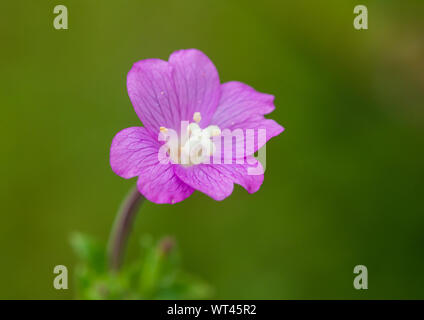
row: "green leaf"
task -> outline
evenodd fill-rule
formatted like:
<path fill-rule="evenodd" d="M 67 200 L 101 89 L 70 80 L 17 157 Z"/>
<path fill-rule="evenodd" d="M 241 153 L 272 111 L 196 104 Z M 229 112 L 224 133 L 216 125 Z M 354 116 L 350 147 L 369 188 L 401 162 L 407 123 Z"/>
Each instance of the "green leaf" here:
<path fill-rule="evenodd" d="M 184 273 L 181 269 L 180 258 L 174 240 L 168 237 L 156 242 L 150 237 L 146 236 L 141 240 L 142 252 L 139 258 L 129 265 L 124 267 L 118 272 L 110 272 L 107 267 L 106 248 L 90 237 L 79 234 L 72 235 L 71 243 L 81 262 L 76 269 L 77 293 L 79 299 L 95 300 L 101 299 L 204 299 L 209 297 L 212 291 L 210 287 L 196 277 Z"/>
<path fill-rule="evenodd" d="M 86 235 L 79 233 L 74 233 L 71 237 L 71 245 L 77 255 L 81 260 L 85 264 L 91 269 L 97 273 L 101 273 L 105 272 L 107 266 L 106 253 L 105 247 L 92 238 Z"/>

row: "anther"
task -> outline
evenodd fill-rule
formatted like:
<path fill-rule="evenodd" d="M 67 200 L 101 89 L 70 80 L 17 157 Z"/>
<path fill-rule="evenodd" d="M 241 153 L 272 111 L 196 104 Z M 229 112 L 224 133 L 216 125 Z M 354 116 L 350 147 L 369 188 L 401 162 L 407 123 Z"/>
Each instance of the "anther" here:
<path fill-rule="evenodd" d="M 193 120 L 197 123 L 199 123 L 201 120 L 201 116 L 200 112 L 195 112 L 193 116 Z"/>

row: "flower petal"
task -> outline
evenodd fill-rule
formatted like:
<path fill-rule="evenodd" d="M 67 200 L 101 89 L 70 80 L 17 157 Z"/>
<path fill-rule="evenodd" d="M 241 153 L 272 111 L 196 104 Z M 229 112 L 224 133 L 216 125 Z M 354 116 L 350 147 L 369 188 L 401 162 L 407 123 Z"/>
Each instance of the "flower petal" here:
<path fill-rule="evenodd" d="M 248 152 L 242 156 L 251 155 L 263 146 L 269 139 L 280 134 L 285 129 L 273 120 L 264 118 L 264 115 L 271 112 L 275 109 L 274 102 L 274 96 L 258 92 L 248 85 L 236 81 L 225 83 L 221 85 L 221 96 L 218 108 L 210 122 L 213 125 L 217 125 L 222 129 L 228 129 L 232 131 L 238 129 L 243 130 L 246 144 L 251 144 L 251 148 L 247 148 Z M 265 130 L 264 140 L 261 137 L 261 129 Z M 252 130 L 252 134 L 246 133 L 248 129 Z"/>
<path fill-rule="evenodd" d="M 158 163 L 158 164 L 147 169 L 141 173 L 138 179 L 137 184 L 139 190 L 148 200 L 158 204 L 164 203 L 173 204 L 182 201 L 191 195 L 194 191 L 194 189 L 183 182 L 176 176 L 173 169 L 174 165 L 170 164 L 162 164 Z"/>
<path fill-rule="evenodd" d="M 152 135 L 156 137 L 161 126 L 179 131 L 180 126 L 179 105 L 177 95 L 172 77 L 172 68 L 168 62 L 158 59 L 147 59 L 135 63 L 129 72 L 127 78 L 127 88 L 130 99 L 139 118 Z"/>
<path fill-rule="evenodd" d="M 221 201 L 230 195 L 233 190 L 233 184 L 236 183 L 245 188 L 249 193 L 253 193 L 259 190 L 264 178 L 263 173 L 264 171 L 262 165 L 257 160 L 252 157 L 248 157 L 244 164 L 201 164 L 189 167 L 175 166 L 175 172 L 180 179 L 188 185 L 206 194 L 216 200 Z"/>
<path fill-rule="evenodd" d="M 110 152 L 110 163 L 113 171 L 120 176 L 127 179 L 132 177 L 139 176 L 137 184 L 140 192 L 149 200 L 156 203 L 175 203 L 183 200 L 189 196 L 194 190 L 183 182 L 174 174 L 173 165 L 169 163 L 166 164 L 160 163 L 158 156 L 160 145 L 150 134 L 144 127 L 131 127 L 121 131 L 114 137 Z"/>
<path fill-rule="evenodd" d="M 193 122 L 193 113 L 200 112 L 202 118 L 199 124 L 202 128 L 207 126 L 217 107 L 220 97 L 220 82 L 217 70 L 211 60 L 205 54 L 198 50 L 194 49 L 175 51 L 169 58 L 169 64 L 174 67 L 173 78 L 179 102 L 180 120 Z"/>

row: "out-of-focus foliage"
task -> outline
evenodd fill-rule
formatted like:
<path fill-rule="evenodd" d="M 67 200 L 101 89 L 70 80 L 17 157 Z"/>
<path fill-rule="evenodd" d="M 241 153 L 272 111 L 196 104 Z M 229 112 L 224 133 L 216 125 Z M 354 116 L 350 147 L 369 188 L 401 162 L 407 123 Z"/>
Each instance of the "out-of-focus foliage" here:
<path fill-rule="evenodd" d="M 77 233 L 72 236 L 71 243 L 81 262 L 77 267 L 75 274 L 75 279 L 77 287 L 77 298 L 86 300 L 109 299 L 202 299 L 210 297 L 212 292 L 210 287 L 198 278 L 186 273 L 181 269 L 180 256 L 173 239 L 168 237 L 156 242 L 146 235 L 140 243 L 142 249 L 139 258 L 127 266 L 123 266 L 119 272 L 113 272 L 108 269 L 105 246 L 90 237 Z"/>

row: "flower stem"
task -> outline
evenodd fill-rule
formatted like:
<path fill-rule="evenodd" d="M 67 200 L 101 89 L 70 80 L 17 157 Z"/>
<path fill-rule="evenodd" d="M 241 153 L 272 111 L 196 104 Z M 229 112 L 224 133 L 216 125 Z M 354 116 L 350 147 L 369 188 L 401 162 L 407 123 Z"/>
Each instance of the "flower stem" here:
<path fill-rule="evenodd" d="M 144 201 L 145 198 L 140 194 L 136 186 L 131 189 L 121 206 L 117 214 L 110 236 L 108 246 L 108 252 L 109 266 L 112 271 L 118 271 L 121 265 L 126 243 L 137 212 L 140 206 Z"/>

